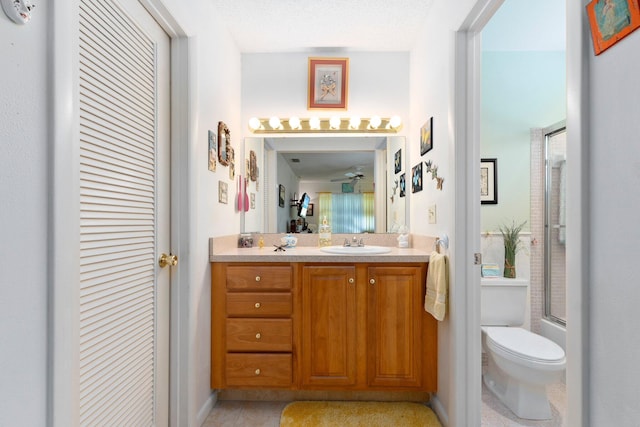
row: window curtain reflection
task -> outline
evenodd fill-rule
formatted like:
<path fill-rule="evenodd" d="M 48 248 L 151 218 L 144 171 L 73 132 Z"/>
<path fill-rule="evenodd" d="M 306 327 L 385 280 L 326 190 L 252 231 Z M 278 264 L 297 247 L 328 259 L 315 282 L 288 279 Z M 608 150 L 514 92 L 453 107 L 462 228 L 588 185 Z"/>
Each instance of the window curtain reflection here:
<path fill-rule="evenodd" d="M 320 193 L 318 202 L 320 210 L 320 223 L 325 216 L 332 227 L 332 232 L 349 234 L 354 233 L 375 233 L 375 220 L 374 193 L 344 193 L 338 194 L 324 193 Z"/>

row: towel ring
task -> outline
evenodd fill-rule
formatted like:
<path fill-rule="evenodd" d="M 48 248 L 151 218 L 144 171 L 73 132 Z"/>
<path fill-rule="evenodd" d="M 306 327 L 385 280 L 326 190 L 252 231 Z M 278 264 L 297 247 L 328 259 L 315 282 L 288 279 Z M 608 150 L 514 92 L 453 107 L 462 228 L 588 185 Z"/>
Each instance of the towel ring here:
<path fill-rule="evenodd" d="M 446 250 L 449 248 L 449 239 L 448 237 L 445 233 L 442 237 L 436 237 L 435 244 L 434 242 L 435 250 L 439 253 L 441 253 L 441 248 L 445 248 L 443 249 Z"/>

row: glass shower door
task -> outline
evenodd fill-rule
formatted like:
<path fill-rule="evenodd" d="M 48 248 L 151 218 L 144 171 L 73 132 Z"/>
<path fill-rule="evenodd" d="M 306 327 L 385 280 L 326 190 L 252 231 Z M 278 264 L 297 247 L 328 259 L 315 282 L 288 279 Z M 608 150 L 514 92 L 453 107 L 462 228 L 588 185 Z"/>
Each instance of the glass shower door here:
<path fill-rule="evenodd" d="M 566 128 L 562 127 L 551 131 L 545 135 L 545 159 L 546 171 L 545 182 L 545 260 L 544 267 L 545 285 L 545 317 L 553 322 L 566 325 L 566 172 L 567 165 L 566 156 Z"/>

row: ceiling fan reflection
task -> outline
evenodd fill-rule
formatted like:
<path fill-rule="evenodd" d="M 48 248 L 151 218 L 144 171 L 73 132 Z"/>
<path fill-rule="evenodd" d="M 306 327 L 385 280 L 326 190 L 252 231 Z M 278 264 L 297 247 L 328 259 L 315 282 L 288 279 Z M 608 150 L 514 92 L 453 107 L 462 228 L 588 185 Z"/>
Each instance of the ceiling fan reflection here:
<path fill-rule="evenodd" d="M 354 184 L 365 177 L 364 176 L 361 172 L 348 172 L 346 173 L 345 174 L 345 178 L 342 178 L 332 179 L 331 182 L 342 182 L 351 181 L 352 184 Z"/>

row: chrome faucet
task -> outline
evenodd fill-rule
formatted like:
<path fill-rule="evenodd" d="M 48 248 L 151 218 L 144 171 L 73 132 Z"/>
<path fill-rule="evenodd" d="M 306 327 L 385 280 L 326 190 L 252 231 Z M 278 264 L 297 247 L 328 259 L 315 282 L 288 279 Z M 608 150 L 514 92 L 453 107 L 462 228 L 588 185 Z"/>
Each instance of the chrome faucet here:
<path fill-rule="evenodd" d="M 357 237 L 353 236 L 352 240 L 350 242 L 348 238 L 345 238 L 343 245 L 345 247 L 363 247 L 365 246 L 363 237 L 358 241 Z"/>

